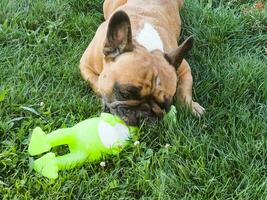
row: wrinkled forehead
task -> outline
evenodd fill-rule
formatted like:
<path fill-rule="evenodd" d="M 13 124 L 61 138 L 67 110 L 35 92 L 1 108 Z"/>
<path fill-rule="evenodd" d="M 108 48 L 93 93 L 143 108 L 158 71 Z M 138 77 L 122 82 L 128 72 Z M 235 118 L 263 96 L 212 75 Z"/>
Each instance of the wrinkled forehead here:
<path fill-rule="evenodd" d="M 133 71 L 137 73 L 141 73 L 147 70 L 152 67 L 153 67 L 153 56 L 146 52 L 138 51 L 140 50 L 135 50 L 135 51 L 122 54 L 116 58 L 116 59 L 109 63 L 110 68 L 115 69 L 113 70 L 119 69 L 122 71 Z"/>
<path fill-rule="evenodd" d="M 137 56 L 136 60 L 133 56 L 126 56 L 122 55 L 117 59 L 113 62 L 108 63 L 105 67 L 102 77 L 107 79 L 111 84 L 112 82 L 112 87 L 114 87 L 118 88 L 118 84 L 116 86 L 116 82 L 120 84 L 125 86 L 125 87 L 121 86 L 122 90 L 127 86 L 131 86 L 139 88 L 142 87 L 150 87 L 155 73 L 153 64 L 151 63 L 149 59 L 138 59 L 141 57 Z"/>

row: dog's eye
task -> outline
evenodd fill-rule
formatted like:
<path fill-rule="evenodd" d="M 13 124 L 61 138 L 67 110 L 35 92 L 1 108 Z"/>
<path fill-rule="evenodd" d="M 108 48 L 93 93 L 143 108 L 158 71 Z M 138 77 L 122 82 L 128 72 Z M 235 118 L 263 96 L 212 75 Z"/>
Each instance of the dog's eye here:
<path fill-rule="evenodd" d="M 118 98 L 116 99 L 125 100 L 131 100 L 129 99 L 134 100 L 138 100 L 139 98 L 139 94 L 134 91 L 130 92 L 132 91 L 122 91 L 118 93 L 116 97 Z"/>
<path fill-rule="evenodd" d="M 113 90 L 114 92 L 114 94 L 117 100 L 140 100 L 141 98 L 141 93 L 140 95 L 141 89 L 141 88 L 129 85 L 130 84 L 120 84 L 116 83 Z"/>
<path fill-rule="evenodd" d="M 132 95 L 130 93 L 126 92 L 126 93 L 121 92 L 120 91 L 119 96 L 124 99 L 129 99 Z"/>

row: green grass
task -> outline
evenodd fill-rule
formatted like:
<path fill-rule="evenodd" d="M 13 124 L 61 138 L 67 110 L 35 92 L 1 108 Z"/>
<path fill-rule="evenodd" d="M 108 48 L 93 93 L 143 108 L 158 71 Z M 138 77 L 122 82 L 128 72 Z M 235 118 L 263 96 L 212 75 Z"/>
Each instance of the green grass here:
<path fill-rule="evenodd" d="M 178 199 L 241 199 L 254 200 L 267 199 L 267 9 L 259 11 L 253 9 L 254 1 L 217 0 L 213 1 L 197 0 L 187 1 L 182 12 L 183 25 L 182 38 L 193 34 L 196 38 L 196 44 L 188 59 L 192 66 L 194 80 L 194 96 L 207 110 L 206 116 L 199 120 L 193 117 L 183 109 L 178 109 L 177 124 L 169 124 L 163 121 L 155 126 L 145 125 L 140 134 L 140 145 L 129 147 L 117 157 L 109 158 L 106 168 L 102 168 L 97 164 L 87 164 L 80 168 L 60 173 L 60 177 L 54 182 L 42 177 L 34 172 L 31 167 L 32 160 L 27 153 L 28 139 L 32 129 L 39 125 L 47 132 L 62 127 L 70 126 L 86 118 L 96 116 L 101 112 L 101 103 L 80 77 L 78 66 L 80 57 L 93 36 L 96 29 L 103 19 L 101 0 L 72 0 L 44 1 L 40 0 L 30 1 L 1 0 L 0 5 L 0 199 Z M 164 146 L 168 143 L 172 146 L 167 150 Z"/>

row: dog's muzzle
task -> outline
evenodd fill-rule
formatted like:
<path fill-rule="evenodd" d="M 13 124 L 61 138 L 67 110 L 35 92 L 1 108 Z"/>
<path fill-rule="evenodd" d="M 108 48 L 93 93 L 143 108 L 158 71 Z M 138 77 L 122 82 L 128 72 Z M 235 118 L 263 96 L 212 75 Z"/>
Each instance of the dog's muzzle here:
<path fill-rule="evenodd" d="M 142 120 L 146 119 L 150 121 L 151 120 L 155 121 L 161 119 L 163 116 L 163 111 L 158 107 L 156 111 L 155 109 L 155 105 L 152 105 L 144 101 L 133 100 L 129 100 L 127 101 L 116 101 L 109 103 L 105 102 L 105 110 L 106 112 L 110 112 L 115 115 L 119 116 L 122 120 L 124 120 L 126 124 L 131 125 L 138 125 Z"/>

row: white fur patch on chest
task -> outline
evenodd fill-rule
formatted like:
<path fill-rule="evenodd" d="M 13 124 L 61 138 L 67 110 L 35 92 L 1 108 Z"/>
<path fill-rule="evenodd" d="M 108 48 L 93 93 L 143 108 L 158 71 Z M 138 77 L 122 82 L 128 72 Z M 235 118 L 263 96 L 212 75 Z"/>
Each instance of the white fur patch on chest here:
<path fill-rule="evenodd" d="M 148 51 L 152 51 L 157 49 L 162 51 L 163 52 L 164 50 L 163 43 L 161 39 L 159 34 L 153 26 L 153 25 L 149 23 L 145 23 L 144 26 L 138 34 L 136 38 L 137 42 L 141 45 L 145 47 Z"/>

